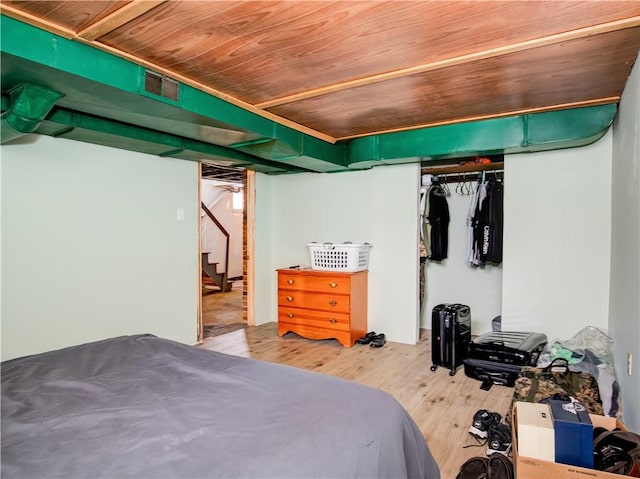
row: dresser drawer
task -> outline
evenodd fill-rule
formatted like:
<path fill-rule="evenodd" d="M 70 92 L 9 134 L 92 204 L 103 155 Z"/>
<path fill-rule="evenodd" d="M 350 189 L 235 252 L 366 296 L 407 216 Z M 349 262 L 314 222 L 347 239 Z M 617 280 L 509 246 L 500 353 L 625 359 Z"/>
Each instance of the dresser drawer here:
<path fill-rule="evenodd" d="M 327 294 L 302 291 L 296 291 L 278 290 L 278 306 L 298 307 L 308 309 L 313 309 L 334 312 L 338 312 L 349 313 L 350 309 L 350 297 L 346 295 Z"/>
<path fill-rule="evenodd" d="M 295 274 L 289 274 L 281 272 L 278 276 L 278 289 L 286 289 L 310 291 L 343 294 L 349 294 L 350 290 L 350 277 L 346 276 L 319 276 Z"/>
<path fill-rule="evenodd" d="M 279 323 L 285 323 L 295 325 L 304 325 L 315 328 L 321 328 L 335 330 L 348 331 L 350 327 L 349 315 L 344 313 L 332 313 L 320 311 L 308 310 L 297 308 L 292 308 L 281 306 L 278 311 L 278 319 Z"/>

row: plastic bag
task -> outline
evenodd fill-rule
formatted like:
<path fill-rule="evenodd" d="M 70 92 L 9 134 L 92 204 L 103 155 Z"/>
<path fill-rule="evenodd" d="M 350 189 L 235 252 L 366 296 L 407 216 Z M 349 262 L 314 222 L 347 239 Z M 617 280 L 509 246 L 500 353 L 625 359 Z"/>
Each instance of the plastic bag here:
<path fill-rule="evenodd" d="M 546 367 L 554 360 L 560 358 L 565 359 L 569 364 L 569 369 L 578 372 L 586 372 L 592 375 L 597 381 L 605 415 L 613 417 L 620 417 L 622 413 L 620 401 L 619 387 L 616 377 L 613 354 L 611 347 L 613 340 L 598 328 L 591 326 L 587 326 L 581 330 L 569 340 L 562 340 L 556 339 L 548 343 L 545 349 L 540 356 L 538 362 L 538 367 Z"/>

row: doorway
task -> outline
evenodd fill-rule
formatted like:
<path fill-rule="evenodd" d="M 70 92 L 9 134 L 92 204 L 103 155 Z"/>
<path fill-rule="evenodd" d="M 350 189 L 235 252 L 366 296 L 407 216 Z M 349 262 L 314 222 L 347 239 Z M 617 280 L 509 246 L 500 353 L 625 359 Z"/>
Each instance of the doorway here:
<path fill-rule="evenodd" d="M 240 168 L 206 164 L 202 163 L 201 167 L 200 182 L 200 196 L 201 208 L 199 233 L 200 243 L 201 271 L 199 341 L 246 328 L 249 324 L 253 324 L 253 314 L 249 306 L 252 293 L 250 286 L 250 281 L 253 221 L 253 172 Z"/>

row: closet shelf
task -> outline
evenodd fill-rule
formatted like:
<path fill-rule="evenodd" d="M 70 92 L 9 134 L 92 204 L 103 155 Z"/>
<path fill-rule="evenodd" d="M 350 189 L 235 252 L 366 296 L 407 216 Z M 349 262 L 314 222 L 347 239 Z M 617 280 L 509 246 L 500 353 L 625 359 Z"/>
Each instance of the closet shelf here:
<path fill-rule="evenodd" d="M 490 163 L 484 164 L 454 165 L 431 167 L 421 167 L 421 174 L 427 174 L 440 175 L 447 174 L 470 173 L 480 172 L 484 171 L 503 170 L 504 166 L 504 162 L 494 162 Z"/>

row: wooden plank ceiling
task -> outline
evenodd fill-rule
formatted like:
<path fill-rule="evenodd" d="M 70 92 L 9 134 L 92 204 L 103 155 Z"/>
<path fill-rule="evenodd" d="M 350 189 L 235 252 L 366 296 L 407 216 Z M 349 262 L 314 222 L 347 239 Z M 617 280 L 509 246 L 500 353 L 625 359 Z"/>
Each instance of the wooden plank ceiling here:
<path fill-rule="evenodd" d="M 4 14 L 64 36 L 105 49 L 254 112 L 274 118 L 305 133 L 333 142 L 367 135 L 518 114 L 617 102 L 640 47 L 640 1 L 493 1 L 155 1 L 1 1 Z"/>

